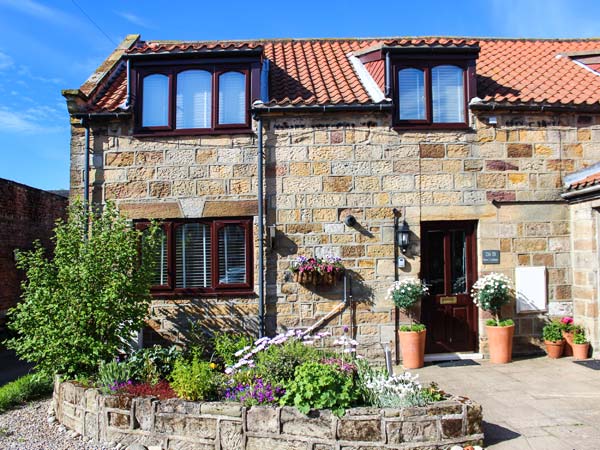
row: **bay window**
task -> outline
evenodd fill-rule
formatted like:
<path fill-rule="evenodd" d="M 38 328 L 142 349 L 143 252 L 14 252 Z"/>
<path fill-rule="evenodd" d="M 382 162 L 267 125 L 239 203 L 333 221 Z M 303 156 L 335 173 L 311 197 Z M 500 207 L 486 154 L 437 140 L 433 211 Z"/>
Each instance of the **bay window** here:
<path fill-rule="evenodd" d="M 160 241 L 155 253 L 148 256 L 152 259 L 154 273 L 152 291 L 158 294 L 171 294 L 252 293 L 252 219 L 205 220 L 182 220 L 162 221 Z M 142 230 L 148 226 L 144 221 L 137 224 Z"/>

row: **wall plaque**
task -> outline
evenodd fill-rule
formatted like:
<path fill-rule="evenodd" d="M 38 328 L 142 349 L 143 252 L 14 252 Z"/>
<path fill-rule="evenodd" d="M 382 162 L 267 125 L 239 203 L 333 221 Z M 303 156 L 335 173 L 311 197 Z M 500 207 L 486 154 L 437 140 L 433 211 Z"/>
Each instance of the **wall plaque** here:
<path fill-rule="evenodd" d="M 500 251 L 498 250 L 483 250 L 482 253 L 482 263 L 485 264 L 500 264 Z"/>
<path fill-rule="evenodd" d="M 440 297 L 440 304 L 444 305 L 447 304 L 457 304 L 457 297 L 455 296 L 442 296 L 444 297 Z"/>

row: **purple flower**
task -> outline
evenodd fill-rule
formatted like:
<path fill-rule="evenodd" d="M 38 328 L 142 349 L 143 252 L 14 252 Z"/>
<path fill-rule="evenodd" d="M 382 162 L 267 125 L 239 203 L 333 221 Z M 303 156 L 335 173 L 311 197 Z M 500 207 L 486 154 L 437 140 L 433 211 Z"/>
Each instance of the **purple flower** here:
<path fill-rule="evenodd" d="M 347 325 L 343 327 L 343 332 L 346 333 L 349 331 L 349 327 Z"/>

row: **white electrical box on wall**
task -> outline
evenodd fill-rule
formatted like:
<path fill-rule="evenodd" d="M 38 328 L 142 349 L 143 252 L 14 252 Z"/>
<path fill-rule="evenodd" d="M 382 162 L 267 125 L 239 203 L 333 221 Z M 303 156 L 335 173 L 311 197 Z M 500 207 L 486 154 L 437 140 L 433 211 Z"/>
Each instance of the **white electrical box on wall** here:
<path fill-rule="evenodd" d="M 542 266 L 537 266 L 533 267 L 517 267 L 515 277 L 516 303 L 516 313 L 543 312 L 547 311 L 547 274 L 546 267 Z"/>

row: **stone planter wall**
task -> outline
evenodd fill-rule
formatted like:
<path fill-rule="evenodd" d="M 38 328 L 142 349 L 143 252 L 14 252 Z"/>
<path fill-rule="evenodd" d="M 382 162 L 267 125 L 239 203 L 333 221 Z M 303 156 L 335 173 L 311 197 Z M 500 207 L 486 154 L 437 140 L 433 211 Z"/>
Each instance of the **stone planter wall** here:
<path fill-rule="evenodd" d="M 413 449 L 444 449 L 456 444 L 482 444 L 482 406 L 463 398 L 448 400 L 425 407 L 397 409 L 355 408 L 348 410 L 343 418 L 337 418 L 329 410 L 311 412 L 308 416 L 290 407 L 258 407 L 246 408 L 231 402 L 190 402 L 177 399 L 162 401 L 149 397 L 132 398 L 123 396 L 102 395 L 97 389 L 86 388 L 70 383 L 56 381 L 54 392 L 54 408 L 58 422 L 84 436 L 99 442 L 112 442 L 127 445 L 136 443 L 176 450 L 233 450 L 237 449 L 258 450 L 330 450 Z"/>

